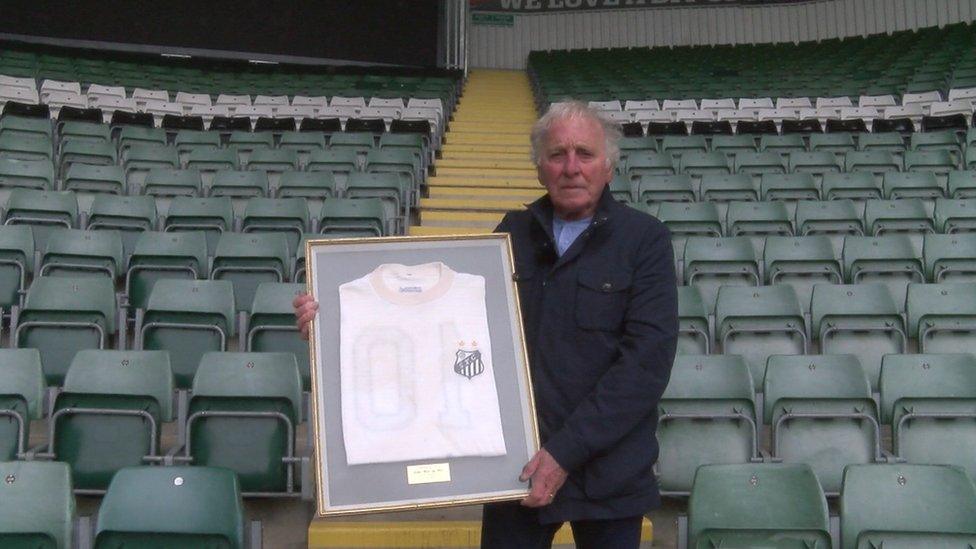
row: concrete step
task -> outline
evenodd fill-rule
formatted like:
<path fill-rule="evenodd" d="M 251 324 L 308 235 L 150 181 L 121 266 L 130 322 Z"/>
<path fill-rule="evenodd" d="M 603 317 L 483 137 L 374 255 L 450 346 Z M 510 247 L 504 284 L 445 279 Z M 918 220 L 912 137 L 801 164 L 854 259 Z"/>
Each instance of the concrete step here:
<path fill-rule="evenodd" d="M 429 188 L 433 189 L 439 186 L 458 187 L 487 188 L 508 188 L 535 189 L 541 186 L 536 178 L 517 178 L 489 177 L 478 178 L 463 176 L 435 176 L 428 179 L 428 184 Z"/>
<path fill-rule="evenodd" d="M 496 200 L 520 200 L 526 202 L 531 202 L 544 194 L 545 190 L 540 186 L 534 189 L 510 188 L 483 188 L 459 186 L 438 186 L 429 188 L 429 198 L 469 198 L 473 200 L 481 200 L 485 199 Z"/>
<path fill-rule="evenodd" d="M 426 210 L 448 210 L 482 212 L 504 212 L 522 209 L 525 202 L 518 200 L 460 199 L 421 198 L 419 206 L 422 212 Z"/>
<path fill-rule="evenodd" d="M 536 170 L 532 167 L 523 169 L 515 168 L 501 168 L 493 169 L 462 167 L 442 167 L 436 166 L 436 176 L 463 176 L 476 178 L 487 177 L 518 178 L 536 178 Z"/>
<path fill-rule="evenodd" d="M 528 149 L 511 152 L 498 152 L 483 150 L 479 150 L 466 151 L 442 151 L 442 157 L 438 162 L 446 160 L 464 160 L 469 161 L 492 160 L 525 161 L 530 163 L 529 156 L 530 157 Z"/>
<path fill-rule="evenodd" d="M 410 520 L 390 521 L 372 520 L 354 521 L 348 520 L 314 519 L 308 529 L 308 549 L 354 549 L 362 548 L 385 549 L 417 549 L 434 547 L 448 549 L 476 548 L 480 546 L 481 522 L 476 520 Z M 576 546 L 569 523 L 563 525 L 555 534 L 552 547 L 560 549 Z M 652 547 L 654 530 L 650 520 L 645 517 L 642 524 L 640 548 Z"/>
<path fill-rule="evenodd" d="M 525 157 L 517 159 L 492 159 L 488 158 L 474 159 L 459 159 L 443 158 L 436 161 L 436 168 L 440 174 L 440 170 L 447 168 L 470 168 L 499 169 L 516 169 L 535 170 L 534 165 Z"/>
<path fill-rule="evenodd" d="M 476 145 L 485 144 L 517 146 L 527 147 L 530 143 L 529 136 L 526 134 L 515 135 L 517 134 L 461 133 L 447 132 L 444 137 L 444 144 L 471 144 Z"/>
<path fill-rule="evenodd" d="M 450 128 L 452 132 L 500 132 L 507 133 L 520 132 L 527 135 L 531 133 L 532 124 L 514 123 L 488 122 L 475 123 L 473 122 L 458 122 L 456 121 L 451 123 Z"/>
<path fill-rule="evenodd" d="M 437 226 L 427 226 L 420 225 L 416 226 L 412 226 L 408 228 L 408 235 L 413 236 L 440 236 L 455 235 L 478 234 L 486 234 L 493 231 L 494 226 L 490 227 Z"/>
<path fill-rule="evenodd" d="M 457 152 L 462 153 L 502 153 L 511 154 L 524 153 L 527 157 L 530 153 L 531 149 L 530 143 L 520 144 L 499 144 L 477 143 L 466 144 L 462 143 L 447 143 L 442 146 L 441 153 L 444 155 Z"/>
<path fill-rule="evenodd" d="M 428 210 L 420 212 L 420 217 L 421 225 L 426 226 L 447 226 L 470 227 L 494 227 L 500 222 L 504 214 L 495 212 L 446 211 Z"/>

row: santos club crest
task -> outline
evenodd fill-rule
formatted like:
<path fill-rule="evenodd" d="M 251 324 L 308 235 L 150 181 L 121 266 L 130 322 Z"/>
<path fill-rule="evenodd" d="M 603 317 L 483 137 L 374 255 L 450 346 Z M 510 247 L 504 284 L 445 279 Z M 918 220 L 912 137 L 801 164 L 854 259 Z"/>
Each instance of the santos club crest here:
<path fill-rule="evenodd" d="M 460 348 L 456 353 L 456 359 L 454 365 L 454 372 L 469 379 L 480 374 L 484 371 L 484 365 L 482 359 L 480 350 L 467 351 Z"/>

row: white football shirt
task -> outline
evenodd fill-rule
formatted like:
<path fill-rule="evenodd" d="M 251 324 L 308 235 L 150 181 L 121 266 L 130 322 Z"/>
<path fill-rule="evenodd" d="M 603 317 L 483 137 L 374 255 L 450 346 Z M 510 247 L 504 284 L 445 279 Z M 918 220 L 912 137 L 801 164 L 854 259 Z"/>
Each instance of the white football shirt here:
<path fill-rule="evenodd" d="M 363 277 L 339 286 L 340 314 L 340 368 L 342 427 L 348 465 L 473 456 L 498 456 L 506 453 L 493 370 L 485 300 L 485 282 L 482 276 L 456 272 L 440 262 L 411 266 L 385 263 Z"/>

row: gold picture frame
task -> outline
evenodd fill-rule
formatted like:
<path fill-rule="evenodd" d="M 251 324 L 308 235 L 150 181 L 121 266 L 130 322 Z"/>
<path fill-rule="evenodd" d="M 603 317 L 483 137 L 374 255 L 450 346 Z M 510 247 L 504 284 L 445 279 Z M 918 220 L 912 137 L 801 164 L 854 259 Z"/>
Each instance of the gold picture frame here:
<path fill-rule="evenodd" d="M 319 303 L 319 311 L 310 327 L 309 349 L 312 391 L 312 421 L 317 515 L 321 517 L 430 508 L 520 499 L 528 495 L 528 484 L 517 481 L 522 467 L 540 448 L 531 381 L 514 272 L 515 268 L 509 235 L 501 234 L 332 239 L 314 239 L 306 241 L 307 290 Z M 484 371 L 490 372 L 497 398 L 497 421 L 504 444 L 504 453 L 398 460 L 395 454 L 410 442 L 396 439 L 396 431 L 389 436 L 390 453 L 380 452 L 373 461 L 351 463 L 344 440 L 342 402 L 357 403 L 364 398 L 353 390 L 344 395 L 341 381 L 340 286 L 372 276 L 386 266 L 409 267 L 431 264 L 483 279 L 485 320 L 490 336 L 490 366 L 484 367 L 479 353 L 477 373 L 462 371 L 460 350 L 453 371 L 470 380 Z M 433 362 L 441 379 L 460 379 L 444 371 L 442 360 L 423 360 L 426 368 Z M 414 383 L 425 396 L 437 395 L 437 387 L 421 386 L 420 378 Z M 392 370 L 401 386 L 409 376 L 401 375 L 395 364 Z M 425 406 L 409 399 L 393 399 L 411 406 Z M 451 315 L 450 306 L 438 306 L 443 314 Z M 364 308 L 364 316 L 379 313 Z M 368 375 L 377 375 L 370 366 Z"/>

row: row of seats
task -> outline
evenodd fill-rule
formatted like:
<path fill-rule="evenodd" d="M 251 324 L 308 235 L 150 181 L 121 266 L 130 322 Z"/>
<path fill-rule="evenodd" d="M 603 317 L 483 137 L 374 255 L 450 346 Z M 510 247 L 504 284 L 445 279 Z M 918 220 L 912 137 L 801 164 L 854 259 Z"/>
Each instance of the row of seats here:
<path fill-rule="evenodd" d="M 115 475 L 101 503 L 94 526 L 87 520 L 76 519 L 75 500 L 71 492 L 76 480 L 66 464 L 54 462 L 0 462 L 0 475 L 6 480 L 0 487 L 0 545 L 7 547 L 48 547 L 52 548 L 85 547 L 107 548 L 151 545 L 160 547 L 213 546 L 241 549 L 260 545 L 260 529 L 246 524 L 240 484 L 233 472 L 217 467 L 126 467 Z"/>
<path fill-rule="evenodd" d="M 668 226 L 678 243 L 691 236 L 729 237 L 799 236 L 828 235 L 838 248 L 844 236 L 885 236 L 897 233 L 916 235 L 919 241 L 924 234 L 953 234 L 971 232 L 976 222 L 973 199 L 938 199 L 934 201 L 915 198 L 880 199 L 874 196 L 849 198 L 828 195 L 832 200 L 753 200 L 756 190 L 747 184 L 734 187 L 712 187 L 707 180 L 702 192 L 707 202 L 651 202 L 647 204 L 630 204 L 656 216 Z M 813 195 L 818 191 L 815 187 L 806 191 Z M 875 191 L 874 187 L 866 187 L 861 189 Z M 675 251 L 681 257 L 681 247 Z M 690 189 L 679 191 L 693 193 Z"/>
<path fill-rule="evenodd" d="M 11 308 L 9 324 L 11 348 L 38 348 L 47 385 L 61 386 L 77 351 L 86 349 L 168 350 L 177 388 L 190 388 L 201 356 L 211 351 L 239 350 L 292 353 L 300 363 L 302 387 L 309 387 L 308 351 L 306 344 L 299 339 L 290 305 L 296 294 L 304 292 L 304 284 L 254 283 L 263 273 L 257 269 L 246 277 L 204 280 L 194 277 L 192 258 L 161 256 L 156 264 L 140 265 L 130 270 L 128 302 L 120 302 L 111 281 L 104 277 L 36 276 L 29 287 L 23 306 Z M 253 299 L 246 306 L 238 309 L 234 283 L 241 292 L 252 290 Z M 217 266 L 213 272 L 234 274 L 233 268 Z"/>
<path fill-rule="evenodd" d="M 857 357 L 849 354 L 815 355 L 770 355 L 758 380 L 763 399 L 758 398 L 752 370 L 742 356 L 677 355 L 670 382 L 659 404 L 658 438 L 661 450 L 657 465 L 658 479 L 663 492 L 686 496 L 692 485 L 696 468 L 704 464 L 774 462 L 807 464 L 814 470 L 824 491 L 833 496 L 841 491 L 843 468 L 853 464 L 887 463 L 952 464 L 976 476 L 976 462 L 971 451 L 976 435 L 973 413 L 976 402 L 976 355 L 966 354 L 888 354 L 884 358 L 876 390 Z"/>
<path fill-rule="evenodd" d="M 299 495 L 302 460 L 296 448 L 296 431 L 304 416 L 302 383 L 294 354 L 265 352 L 210 352 L 203 354 L 191 378 L 190 397 L 174 400 L 174 389 L 179 388 L 167 351 L 79 350 L 71 362 L 62 385 L 45 399 L 46 377 L 42 371 L 41 354 L 35 349 L 2 349 L 0 355 L 5 366 L 0 372 L 0 393 L 5 394 L 2 409 L 7 418 L 0 433 L 0 461 L 19 459 L 60 461 L 70 465 L 78 493 L 101 493 L 120 468 L 140 465 L 180 463 L 228 468 L 237 474 L 246 496 Z M 43 443 L 36 448 L 28 448 L 32 420 L 46 419 L 48 427 Z M 161 429 L 176 422 L 180 429 L 175 448 L 161 447 Z"/>
<path fill-rule="evenodd" d="M 756 388 L 760 389 L 767 357 L 778 354 L 802 355 L 819 350 L 820 354 L 853 354 L 859 358 L 873 387 L 877 387 L 882 358 L 887 354 L 908 352 L 939 353 L 969 352 L 976 342 L 976 282 L 938 283 L 909 283 L 893 289 L 888 285 L 872 281 L 856 284 L 819 283 L 803 287 L 811 293 L 808 305 L 801 306 L 796 288 L 788 283 L 760 287 L 729 284 L 717 286 L 698 285 L 679 289 L 679 353 L 742 355 L 752 369 Z"/>
<path fill-rule="evenodd" d="M 528 71 L 538 103 L 543 104 L 568 96 L 597 101 L 616 99 L 626 100 L 710 98 L 795 97 L 819 97 L 895 95 L 976 86 L 976 33 L 971 22 L 867 36 L 859 36 L 797 43 L 594 49 L 571 51 L 534 51 L 529 54 Z"/>
<path fill-rule="evenodd" d="M 727 155 L 764 152 L 778 153 L 785 157 L 792 153 L 819 152 L 836 154 L 840 161 L 846 153 L 858 151 L 865 152 L 886 152 L 901 156 L 907 151 L 948 150 L 956 157 L 961 156 L 976 140 L 976 128 L 961 133 L 955 130 L 934 131 L 904 135 L 897 132 L 867 133 L 837 132 L 824 134 L 811 132 L 779 135 L 697 135 L 689 136 L 673 135 L 634 137 L 623 137 L 619 142 L 622 158 L 632 153 L 651 152 L 665 153 L 677 158 L 686 152 L 721 152 Z"/>
<path fill-rule="evenodd" d="M 958 468 L 947 466 L 915 465 L 851 465 L 844 470 L 839 513 L 839 531 L 835 531 L 823 490 L 809 467 L 794 464 L 705 465 L 697 471 L 686 518 L 681 516 L 678 548 L 700 547 L 804 547 L 822 549 L 833 547 L 847 549 L 874 547 L 950 547 L 972 545 L 976 540 L 976 489 L 970 476 Z"/>

